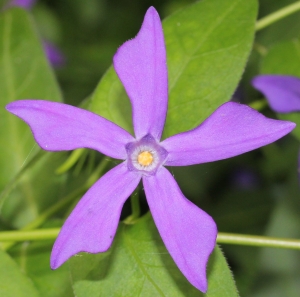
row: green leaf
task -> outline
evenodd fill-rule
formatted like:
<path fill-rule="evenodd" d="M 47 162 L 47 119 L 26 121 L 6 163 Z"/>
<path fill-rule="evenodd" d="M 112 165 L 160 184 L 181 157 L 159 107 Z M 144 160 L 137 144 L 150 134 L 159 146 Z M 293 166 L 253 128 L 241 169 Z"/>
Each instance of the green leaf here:
<path fill-rule="evenodd" d="M 151 216 L 148 214 L 140 219 L 135 225 L 127 225 L 121 223 L 112 247 L 108 252 L 94 255 L 92 254 L 81 254 L 70 259 L 70 266 L 73 282 L 73 288 L 76 296 L 80 297 L 95 296 L 152 296 L 204 296 L 204 295 L 192 286 L 180 272 L 167 251 L 158 233 Z M 213 297 L 231 297 L 238 296 L 232 276 L 225 259 L 218 246 L 211 256 L 209 261 L 208 270 L 209 287 L 208 292 L 205 296 Z"/>
<path fill-rule="evenodd" d="M 112 67 L 110 67 L 99 83 L 92 97 L 88 109 L 112 121 L 125 129 L 130 132 L 133 133 L 132 119 L 131 106 L 125 91 L 114 70 Z"/>
<path fill-rule="evenodd" d="M 299 252 L 295 250 L 264 248 L 261 252 L 258 264 L 260 267 L 260 271 L 256 272 L 256 276 L 259 281 L 255 287 L 255 292 L 250 296 L 257 297 L 291 296 L 299 296 L 299 285 L 300 271 L 298 263 Z M 273 211 L 269 225 L 266 230 L 266 236 L 274 237 L 299 238 L 300 234 L 299 229 L 300 219 L 298 214 L 300 209 L 298 201 L 299 201 L 299 186 L 296 174 L 293 174 L 295 182 L 296 183 L 283 186 L 281 190 L 282 196 L 286 199 L 280 199 L 276 201 L 276 206 Z M 268 277 L 268 281 L 264 281 L 266 274 Z"/>
<path fill-rule="evenodd" d="M 4 252 L 0 249 L 0 284 L 1 282 L 0 289 L 0 296 L 11 297 L 29 297 L 27 296 L 33 297 L 37 297 L 39 296 L 38 292 L 31 281 L 21 272 L 17 264 Z"/>
<path fill-rule="evenodd" d="M 15 100 L 32 98 L 56 101 L 61 101 L 61 95 L 52 71 L 47 61 L 40 41 L 31 19 L 25 11 L 20 9 L 10 9 L 0 15 L 0 96 L 1 100 L 0 107 L 0 139 L 1 143 L 0 154 L 0 164 L 1 170 L 6 173 L 1 175 L 0 184 L 0 189 L 18 172 L 35 146 L 31 131 L 24 122 L 7 112 L 4 108 L 6 104 Z"/>
<path fill-rule="evenodd" d="M 300 40 L 294 40 L 292 41 L 284 42 L 277 45 L 272 48 L 264 58 L 262 61 L 261 72 L 263 74 L 277 74 L 298 76 L 300 78 Z M 285 114 L 278 114 L 278 117 L 283 120 L 288 120 L 296 123 L 297 125 L 295 129 L 291 132 L 298 138 L 296 139 L 300 140 L 300 117 L 298 112 L 293 113 Z"/>
<path fill-rule="evenodd" d="M 20 266 L 22 270 L 34 284 L 40 295 L 38 296 L 47 297 L 73 297 L 74 295 L 72 289 L 69 270 L 66 264 L 57 270 L 50 270 L 50 252 L 54 241 L 39 241 L 41 242 L 24 243 L 17 246 L 12 252 L 13 257 Z M 6 296 L 5 294 L 0 296 Z"/>
<path fill-rule="evenodd" d="M 5 105 L 15 100 L 30 98 L 61 101 L 61 94 L 51 68 L 45 56 L 42 45 L 32 21 L 28 14 L 23 9 L 10 9 L 1 14 L 0 19 L 0 94 L 1 101 L 0 106 L 0 166 L 2 174 L 0 178 L 0 191 L 2 191 L 0 207 L 9 191 L 4 187 L 16 177 L 26 164 L 35 157 L 40 150 L 34 140 L 29 127 L 21 120 L 5 110 Z M 10 224 L 15 227 L 19 227 L 35 218 L 40 211 L 51 204 L 51 197 L 58 197 L 57 193 L 61 190 L 58 186 L 63 181 L 63 177 L 55 177 L 54 170 L 60 163 L 59 156 L 52 157 L 49 152 L 46 157 L 38 161 L 32 170 L 24 170 L 18 184 L 12 183 L 15 187 L 7 200 L 9 205 L 5 205 L 1 209 L 2 216 Z"/>
<path fill-rule="evenodd" d="M 253 0 L 248 1 L 236 0 L 203 0 L 195 3 L 185 9 L 181 10 L 167 18 L 163 23 L 167 53 L 169 76 L 169 108 L 164 133 L 164 137 L 193 128 L 198 125 L 214 111 L 217 107 L 231 98 L 243 71 L 252 44 L 257 7 L 257 1 Z M 121 84 L 111 67 L 98 85 L 91 101 L 90 109 L 132 132 L 131 116 L 129 112 L 131 110 L 129 101 Z"/>
<path fill-rule="evenodd" d="M 1 214 L 2 220 L 6 221 L 12 228 L 20 228 L 33 220 L 42 212 L 73 190 L 68 180 L 68 174 L 58 175 L 54 172 L 64 161 L 66 157 L 66 153 L 56 153 L 42 152 L 41 157 L 34 160 L 32 165 L 21 173 L 19 178 L 13 184 L 12 188 L 8 187 L 8 191 L 4 190 L 0 196 L 2 199 Z M 74 181 L 79 179 L 73 177 Z M 67 181 L 69 188 L 66 187 Z"/>

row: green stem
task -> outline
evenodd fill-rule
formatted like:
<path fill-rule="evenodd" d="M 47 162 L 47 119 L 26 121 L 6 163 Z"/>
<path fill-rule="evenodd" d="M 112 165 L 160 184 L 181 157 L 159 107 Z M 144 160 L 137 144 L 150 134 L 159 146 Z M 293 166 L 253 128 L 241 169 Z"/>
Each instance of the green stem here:
<path fill-rule="evenodd" d="M 218 232 L 217 243 L 226 244 L 244 245 L 248 246 L 265 247 L 280 248 L 295 249 L 300 250 L 300 240 L 293 239 L 279 238 L 251 235 L 243 235 Z M 0 241 L 26 241 L 47 240 L 56 238 L 60 230 L 59 228 L 52 228 L 50 229 L 42 229 L 27 231 L 6 231 L 0 232 Z"/>
<path fill-rule="evenodd" d="M 50 207 L 45 211 L 42 213 L 34 220 L 22 228 L 20 229 L 23 230 L 32 230 L 37 228 L 42 225 L 45 221 L 63 208 L 69 204 L 77 197 L 81 195 L 87 190 L 87 186 L 83 185 L 81 188 L 77 189 Z"/>
<path fill-rule="evenodd" d="M 32 158 L 32 159 L 27 162 L 16 175 L 5 187 L 3 191 L 0 194 L 0 210 L 1 208 L 5 198 L 10 192 L 14 187 L 15 185 L 27 170 L 31 168 L 35 163 L 43 157 L 47 157 L 48 156 L 45 151 L 39 150 Z"/>
<path fill-rule="evenodd" d="M 219 243 L 228 244 L 245 245 L 249 246 L 266 247 L 280 248 L 295 249 L 299 249 L 300 251 L 300 240 L 292 239 L 278 238 L 262 236 L 246 235 L 242 235 L 227 233 L 223 233 L 219 232 L 217 239 L 218 244 Z"/>
<path fill-rule="evenodd" d="M 262 57 L 266 56 L 268 52 L 268 49 L 264 46 L 257 42 L 255 42 L 253 46 L 253 49 L 257 51 Z"/>
<path fill-rule="evenodd" d="M 84 150 L 82 147 L 81 149 L 77 149 L 73 151 L 72 152 L 64 163 L 56 169 L 56 173 L 59 174 L 61 174 L 67 172 L 78 160 L 81 156 L 83 154 Z"/>
<path fill-rule="evenodd" d="M 34 220 L 20 229 L 22 231 L 6 231 L 9 232 L 22 232 L 35 229 L 41 226 L 45 221 L 56 213 L 64 207 L 71 203 L 75 198 L 84 193 L 87 189 L 86 185 L 85 185 L 78 189 L 77 189 L 53 205 L 45 211 L 42 213 Z M 2 250 L 7 250 L 12 247 L 15 243 L 16 242 L 9 242 L 2 244 Z"/>
<path fill-rule="evenodd" d="M 249 106 L 254 109 L 258 111 L 260 111 L 264 109 L 264 108 L 268 106 L 268 104 L 266 100 L 265 99 L 263 100 L 257 100 L 250 103 Z"/>
<path fill-rule="evenodd" d="M 123 222 L 126 224 L 134 224 L 140 216 L 140 204 L 138 192 L 138 187 L 133 193 L 130 198 L 132 214 L 126 218 Z"/>
<path fill-rule="evenodd" d="M 258 31 L 282 19 L 287 16 L 296 12 L 300 10 L 300 1 L 298 1 L 285 7 L 275 12 L 268 15 L 257 21 L 255 28 L 256 31 Z"/>
<path fill-rule="evenodd" d="M 22 232 L 35 229 L 39 227 L 49 218 L 66 206 L 72 202 L 77 197 L 81 195 L 98 179 L 100 174 L 102 174 L 104 170 L 108 163 L 109 158 L 104 158 L 100 163 L 96 169 L 83 186 L 77 189 L 56 203 L 42 213 L 34 220 L 20 229 L 22 231 L 4 231 L 7 232 Z M 16 242 L 7 242 L 2 245 L 2 249 L 7 250 L 13 246 Z"/>
<path fill-rule="evenodd" d="M 26 241 L 30 240 L 31 241 L 44 240 L 55 239 L 57 236 L 60 230 L 60 228 L 53 228 L 49 229 L 42 229 L 26 231 L 6 231 L 0 232 L 0 241 Z"/>
<path fill-rule="evenodd" d="M 139 196 L 137 192 L 135 191 L 132 195 L 130 199 L 131 200 L 132 216 L 136 218 L 139 218 L 140 216 L 140 209 Z"/>
<path fill-rule="evenodd" d="M 91 175 L 88 179 L 85 184 L 87 187 L 88 188 L 92 186 L 99 178 L 102 174 L 103 176 L 104 171 L 108 165 L 111 160 L 109 157 L 103 157 L 103 158 L 100 163 L 96 169 Z"/>

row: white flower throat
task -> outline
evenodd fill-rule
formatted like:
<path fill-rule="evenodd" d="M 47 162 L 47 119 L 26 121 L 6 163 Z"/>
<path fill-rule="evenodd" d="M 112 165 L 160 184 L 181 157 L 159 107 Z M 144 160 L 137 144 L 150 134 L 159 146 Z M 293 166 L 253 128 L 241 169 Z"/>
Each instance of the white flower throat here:
<path fill-rule="evenodd" d="M 152 135 L 148 134 L 138 141 L 129 143 L 126 146 L 128 157 L 128 169 L 131 171 L 139 171 L 146 175 L 154 175 L 159 167 L 163 164 L 167 157 L 168 153 L 165 149 L 156 142 Z"/>

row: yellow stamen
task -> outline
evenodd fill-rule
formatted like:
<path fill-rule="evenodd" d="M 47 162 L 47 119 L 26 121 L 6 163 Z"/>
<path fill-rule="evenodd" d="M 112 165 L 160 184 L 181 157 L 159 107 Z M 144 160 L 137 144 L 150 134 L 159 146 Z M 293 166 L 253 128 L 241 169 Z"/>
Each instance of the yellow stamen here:
<path fill-rule="evenodd" d="M 144 151 L 142 152 L 138 155 L 138 159 L 137 159 L 139 164 L 143 166 L 149 166 L 153 161 L 153 155 L 148 151 Z"/>

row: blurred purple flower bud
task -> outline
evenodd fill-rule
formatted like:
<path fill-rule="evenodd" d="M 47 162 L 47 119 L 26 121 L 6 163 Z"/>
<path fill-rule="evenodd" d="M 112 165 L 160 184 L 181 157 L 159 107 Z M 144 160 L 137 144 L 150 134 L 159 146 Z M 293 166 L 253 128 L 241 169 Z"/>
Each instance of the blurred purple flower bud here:
<path fill-rule="evenodd" d="M 254 190 L 258 188 L 259 184 L 259 177 L 254 171 L 247 168 L 239 168 L 235 170 L 234 170 L 231 177 L 231 181 L 234 187 L 240 190 Z"/>
<path fill-rule="evenodd" d="M 282 113 L 288 113 L 293 112 L 300 111 L 300 78 L 292 76 L 282 75 L 260 75 L 255 77 L 252 81 L 252 85 L 259 91 L 264 94 L 270 106 L 275 112 Z"/>
<path fill-rule="evenodd" d="M 64 65 L 66 61 L 66 59 L 64 55 L 59 48 L 54 45 L 54 44 L 47 41 L 43 41 L 43 45 L 45 53 L 49 61 L 53 67 L 60 67 Z"/>
<path fill-rule="evenodd" d="M 9 2 L 6 6 L 6 8 L 16 6 L 21 7 L 25 9 L 30 10 L 34 4 L 35 4 L 36 0 L 13 0 Z"/>

